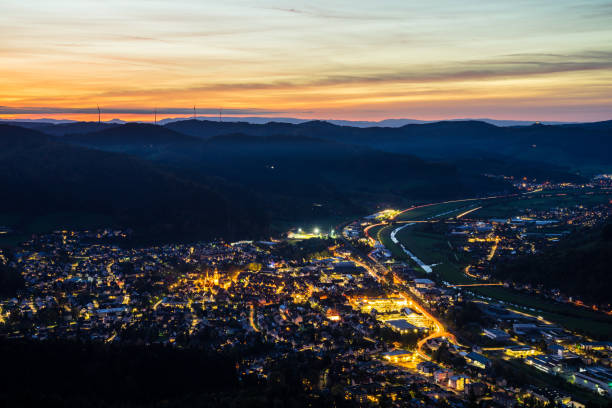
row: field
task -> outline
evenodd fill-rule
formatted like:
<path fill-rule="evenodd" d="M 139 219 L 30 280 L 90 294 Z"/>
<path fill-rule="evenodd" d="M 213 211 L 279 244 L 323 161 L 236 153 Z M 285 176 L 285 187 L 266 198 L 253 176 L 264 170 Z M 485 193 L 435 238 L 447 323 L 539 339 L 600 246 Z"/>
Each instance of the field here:
<path fill-rule="evenodd" d="M 473 207 L 477 206 L 480 200 L 474 200 L 470 199 L 456 202 L 450 202 L 432 205 L 414 209 L 403 213 L 397 217 L 397 221 L 426 220 L 426 219 L 442 217 L 447 218 Z"/>
<path fill-rule="evenodd" d="M 396 238 L 408 249 L 424 262 L 427 264 L 435 264 L 444 263 L 449 261 L 448 257 L 454 255 L 451 251 L 447 239 L 442 235 L 429 232 L 424 232 L 416 230 L 417 225 L 412 225 L 404 228 L 396 234 Z"/>
<path fill-rule="evenodd" d="M 372 235 L 372 230 L 369 231 L 373 237 L 378 237 L 382 243 L 392 254 L 395 259 L 400 260 L 409 260 L 409 258 L 403 251 L 400 246 L 392 242 L 390 238 L 390 234 L 394 228 L 397 228 L 397 226 L 388 225 L 381 228 L 379 228 L 376 235 Z"/>
<path fill-rule="evenodd" d="M 568 328 L 599 337 L 612 338 L 612 317 L 583 308 L 556 302 L 503 287 L 472 287 L 468 289 L 476 295 L 514 305 L 520 310 L 539 315 L 548 320 L 559 323 Z M 424 262 L 428 264 L 438 264 L 433 269 L 441 280 L 454 284 L 470 284 L 478 282 L 462 273 L 468 258 L 463 258 L 449 246 L 448 238 L 444 234 L 426 230 L 423 224 L 415 224 L 402 229 L 396 236 L 402 244 Z M 486 205 L 483 209 L 470 214 L 482 217 L 498 217 L 508 214 L 516 215 L 519 208 L 551 208 L 557 206 L 567 206 L 581 203 L 585 205 L 594 205 L 608 200 L 610 195 L 569 195 L 563 196 L 552 195 L 548 196 L 534 196 L 527 199 L 496 199 L 487 206 L 488 202 L 479 202 L 463 205 L 463 210 L 480 205 Z M 449 212 L 441 218 L 450 218 L 458 212 L 452 210 L 466 203 L 444 203 L 410 211 L 402 214 L 402 220 L 428 218 L 434 215 Z M 390 250 L 396 259 L 405 260 L 409 259 L 398 245 L 394 244 L 390 238 L 391 231 L 403 224 L 397 224 L 392 226 L 386 226 L 376 231 L 384 245 Z M 482 216 L 482 210 L 487 210 L 486 215 Z"/>

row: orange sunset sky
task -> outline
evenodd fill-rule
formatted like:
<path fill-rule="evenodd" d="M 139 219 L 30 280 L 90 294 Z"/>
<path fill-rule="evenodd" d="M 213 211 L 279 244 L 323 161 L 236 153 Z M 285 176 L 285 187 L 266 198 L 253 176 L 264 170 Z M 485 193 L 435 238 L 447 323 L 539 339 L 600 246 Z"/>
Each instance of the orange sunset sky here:
<path fill-rule="evenodd" d="M 0 119 L 41 118 L 97 119 L 96 107 L 99 103 L 104 119 L 152 120 L 152 110 L 157 107 L 159 118 L 189 115 L 195 104 L 200 115 L 215 114 L 223 107 L 224 115 L 365 120 L 408 118 L 428 120 L 452 118 L 481 118 L 570 121 L 590 121 L 612 119 L 612 4 L 608 1 L 387 1 L 259 1 L 53 0 L 2 0 L 0 28 Z"/>

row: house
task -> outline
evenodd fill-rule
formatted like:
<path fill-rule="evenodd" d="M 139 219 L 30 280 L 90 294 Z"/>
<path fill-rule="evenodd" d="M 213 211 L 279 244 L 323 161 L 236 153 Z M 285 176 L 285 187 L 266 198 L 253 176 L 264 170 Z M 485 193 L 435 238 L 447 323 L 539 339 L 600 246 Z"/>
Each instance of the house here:
<path fill-rule="evenodd" d="M 432 376 L 435 371 L 440 369 L 441 368 L 437 365 L 433 363 L 426 361 L 422 362 L 417 365 L 417 369 L 420 373 L 425 375 Z"/>
<path fill-rule="evenodd" d="M 459 391 L 463 391 L 465 389 L 465 385 L 469 382 L 469 377 L 462 375 L 454 375 L 449 377 L 448 385 L 449 387 Z"/>
<path fill-rule="evenodd" d="M 449 369 L 443 368 L 444 369 L 437 370 L 435 371 L 433 376 L 436 383 L 447 383 L 450 376 L 452 376 L 453 372 Z"/>

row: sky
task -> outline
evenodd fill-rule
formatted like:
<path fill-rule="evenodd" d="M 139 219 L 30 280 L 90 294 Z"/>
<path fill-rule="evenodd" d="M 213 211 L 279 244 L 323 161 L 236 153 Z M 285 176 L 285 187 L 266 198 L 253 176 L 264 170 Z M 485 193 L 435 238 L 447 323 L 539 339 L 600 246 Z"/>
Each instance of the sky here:
<path fill-rule="evenodd" d="M 429 120 L 457 118 L 482 118 L 559 121 L 591 121 L 612 119 L 612 1 L 567 0 L 454 1 L 368 0 L 252 1 L 164 0 L 0 0 L 0 118 L 44 118 L 97 119 L 96 104 L 102 109 L 103 119 L 151 120 L 155 108 L 159 118 L 190 115 L 195 104 L 198 114 L 216 114 L 223 108 L 224 115 L 363 120 L 402 118 Z"/>

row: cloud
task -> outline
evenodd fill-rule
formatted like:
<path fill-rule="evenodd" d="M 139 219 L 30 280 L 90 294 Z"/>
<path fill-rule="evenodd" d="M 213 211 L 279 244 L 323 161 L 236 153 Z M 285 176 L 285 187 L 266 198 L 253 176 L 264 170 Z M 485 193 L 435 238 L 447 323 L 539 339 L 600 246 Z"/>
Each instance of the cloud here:
<path fill-rule="evenodd" d="M 97 108 L 53 107 L 18 107 L 0 106 L 0 114 L 22 115 L 31 114 L 98 114 Z M 101 112 L 107 114 L 123 114 L 146 115 L 152 114 L 156 111 L 160 114 L 191 115 L 194 111 L 193 108 L 157 108 L 157 110 L 150 108 L 127 108 L 105 107 L 100 107 Z M 223 113 L 228 115 L 245 114 L 252 115 L 273 114 L 284 113 L 279 111 L 256 109 L 248 109 L 223 109 Z M 196 114 L 215 114 L 219 113 L 219 108 L 210 108 L 208 107 L 200 108 L 196 106 Z"/>
<path fill-rule="evenodd" d="M 525 78 L 538 75 L 553 75 L 571 72 L 601 70 L 612 70 L 612 51 L 593 50 L 570 54 L 525 53 L 504 55 L 488 59 L 464 61 L 451 61 L 438 64 L 415 66 L 405 70 L 380 70 L 356 74 L 346 73 L 335 73 L 333 69 L 328 69 L 329 73 L 321 72 L 305 75 L 296 74 L 289 80 L 261 82 L 213 83 L 181 88 L 174 88 L 108 91 L 101 94 L 103 96 L 158 95 L 166 94 L 215 91 L 234 91 L 292 89 L 303 89 L 311 87 L 319 87 L 366 84 L 391 83 L 418 83 L 486 80 L 504 78 Z"/>
<path fill-rule="evenodd" d="M 272 10 L 290 14 L 308 16 L 308 17 L 332 20 L 365 21 L 400 21 L 405 19 L 405 16 L 395 14 L 388 12 L 388 9 L 382 8 L 377 12 L 375 13 L 370 10 L 363 10 L 360 12 L 355 12 L 355 8 L 349 7 L 342 9 L 334 10 L 327 8 L 316 7 L 311 5 L 310 7 L 298 9 L 294 8 L 272 7 L 265 7 L 262 9 Z"/>
<path fill-rule="evenodd" d="M 612 51 L 587 51 L 571 55 L 545 54 L 517 54 L 495 59 L 479 60 L 438 64 L 431 66 L 424 66 L 402 71 L 385 72 L 362 75 L 332 75 L 318 79 L 311 85 L 336 85 L 352 83 L 407 82 L 481 80 L 508 77 L 526 77 L 536 75 L 556 74 L 579 71 L 604 70 L 612 70 Z"/>

